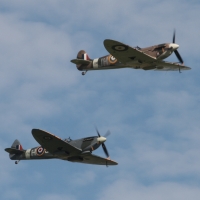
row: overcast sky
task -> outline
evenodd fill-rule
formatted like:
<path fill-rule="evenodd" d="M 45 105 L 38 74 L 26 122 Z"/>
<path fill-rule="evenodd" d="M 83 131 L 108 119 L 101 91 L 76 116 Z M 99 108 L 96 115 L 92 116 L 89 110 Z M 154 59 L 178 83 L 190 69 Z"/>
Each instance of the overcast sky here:
<path fill-rule="evenodd" d="M 0 150 L 0 198 L 7 200 L 35 199 L 40 200 L 67 200 L 92 199 L 103 200 L 107 199 L 162 200 L 192 199 L 199 200 L 200 196 L 200 67 L 200 39 L 200 3 L 196 0 L 176 0 L 160 1 L 130 0 L 72 1 L 58 0 L 28 1 L 22 0 L 14 1 L 0 0 Z M 104 39 L 113 39 L 132 46 L 145 47 L 160 43 L 171 42 L 174 28 L 176 31 L 176 43 L 180 45 L 179 50 L 186 66 L 193 68 L 189 71 L 177 72 L 162 72 L 124 69 L 88 72 L 84 77 L 69 60 L 76 58 L 79 50 L 84 49 L 91 58 L 97 58 L 108 54 L 103 45 Z M 103 136 L 109 129 L 112 134 L 107 138 L 106 145 L 112 159 L 118 162 L 118 166 L 109 167 L 77 164 L 59 160 L 22 161 L 16 166 L 3 149 L 10 146 L 16 138 L 21 142 L 24 149 L 35 147 L 39 145 L 32 136 L 31 132 L 32 128 L 39 128 L 64 138 L 70 137 L 74 139 L 96 135 L 95 124 Z M 100 147 L 94 154 L 105 157 Z M 178 62 L 173 54 L 166 61 Z"/>

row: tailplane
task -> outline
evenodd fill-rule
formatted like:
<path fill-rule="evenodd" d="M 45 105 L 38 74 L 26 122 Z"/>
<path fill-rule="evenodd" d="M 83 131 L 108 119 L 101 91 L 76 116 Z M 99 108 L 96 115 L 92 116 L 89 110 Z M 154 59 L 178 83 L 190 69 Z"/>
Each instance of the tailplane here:
<path fill-rule="evenodd" d="M 82 70 L 86 69 L 84 68 L 89 66 L 88 65 L 92 64 L 92 60 L 91 60 L 86 52 L 87 51 L 81 50 L 80 50 L 77 55 L 77 59 L 74 59 L 70 61 L 75 64 L 76 64 L 77 69 L 82 71 Z"/>
<path fill-rule="evenodd" d="M 15 159 L 16 156 L 21 154 L 25 151 L 24 150 L 20 142 L 16 139 L 13 143 L 11 147 L 12 148 L 6 148 L 5 151 L 9 153 L 9 155 L 10 159 Z"/>

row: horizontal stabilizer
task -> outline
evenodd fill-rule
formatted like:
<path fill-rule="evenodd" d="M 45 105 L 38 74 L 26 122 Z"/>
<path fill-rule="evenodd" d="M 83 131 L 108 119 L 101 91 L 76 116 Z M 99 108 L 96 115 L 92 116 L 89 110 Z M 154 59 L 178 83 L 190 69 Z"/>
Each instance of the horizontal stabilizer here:
<path fill-rule="evenodd" d="M 78 59 L 74 59 L 70 61 L 73 63 L 79 65 L 81 64 L 86 65 L 90 64 L 92 61 L 88 60 Z"/>
<path fill-rule="evenodd" d="M 24 150 L 20 150 L 13 148 L 6 148 L 5 151 L 11 154 L 21 154 L 25 151 Z"/>

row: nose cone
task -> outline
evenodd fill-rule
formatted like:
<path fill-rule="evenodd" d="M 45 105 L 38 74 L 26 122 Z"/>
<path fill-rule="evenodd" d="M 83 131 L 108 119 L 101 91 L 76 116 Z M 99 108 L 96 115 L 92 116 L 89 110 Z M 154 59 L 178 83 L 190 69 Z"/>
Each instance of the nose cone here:
<path fill-rule="evenodd" d="M 173 50 L 175 50 L 179 48 L 179 45 L 174 43 L 172 43 L 168 46 L 171 48 L 173 48 Z"/>
<path fill-rule="evenodd" d="M 98 142 L 102 143 L 106 141 L 106 138 L 101 136 L 102 137 L 98 137 L 97 140 Z"/>

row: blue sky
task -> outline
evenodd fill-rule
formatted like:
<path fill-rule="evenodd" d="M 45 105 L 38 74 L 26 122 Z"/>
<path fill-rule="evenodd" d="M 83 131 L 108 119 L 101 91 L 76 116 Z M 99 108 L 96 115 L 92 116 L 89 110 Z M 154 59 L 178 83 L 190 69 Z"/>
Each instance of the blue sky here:
<path fill-rule="evenodd" d="M 62 200 L 95 199 L 100 200 L 105 199 L 176 200 L 199 199 L 200 195 L 200 107 L 199 54 L 200 50 L 199 33 L 200 3 L 196 1 L 167 1 L 163 2 L 155 0 L 150 2 L 126 0 L 122 2 L 117 0 L 99 1 L 86 0 L 81 2 L 76 1 L 52 0 L 37 1 L 32 2 L 23 0 L 17 1 L 10 1 L 0 0 L 0 95 L 0 127 L 0 195 L 1 199 L 9 200 L 14 199 L 18 200 L 25 199 L 49 200 L 54 199 Z M 104 39 L 113 39 L 130 45 L 144 47 L 166 42 L 171 42 L 174 28 L 176 28 L 176 43 L 180 44 L 179 51 L 186 65 L 193 69 L 182 73 L 174 72 L 160 72 L 125 69 L 88 72 L 84 77 L 69 60 L 76 58 L 78 50 L 85 49 L 91 58 L 96 58 L 108 54 L 103 45 Z M 20 141 L 25 149 L 34 147 L 38 145 L 31 133 L 32 128 L 38 128 L 46 130 L 62 138 L 70 137 L 74 139 L 95 135 L 95 124 L 103 136 L 108 129 L 112 133 L 108 138 L 106 145 L 112 159 L 118 162 L 118 166 L 105 168 L 101 166 L 76 164 L 59 160 L 21 161 L 17 166 L 9 158 L 4 149 L 11 146 L 12 142 L 16 139 Z M 105 156 L 100 147 L 94 154 Z M 177 58 L 173 55 L 166 60 L 176 62 Z"/>

